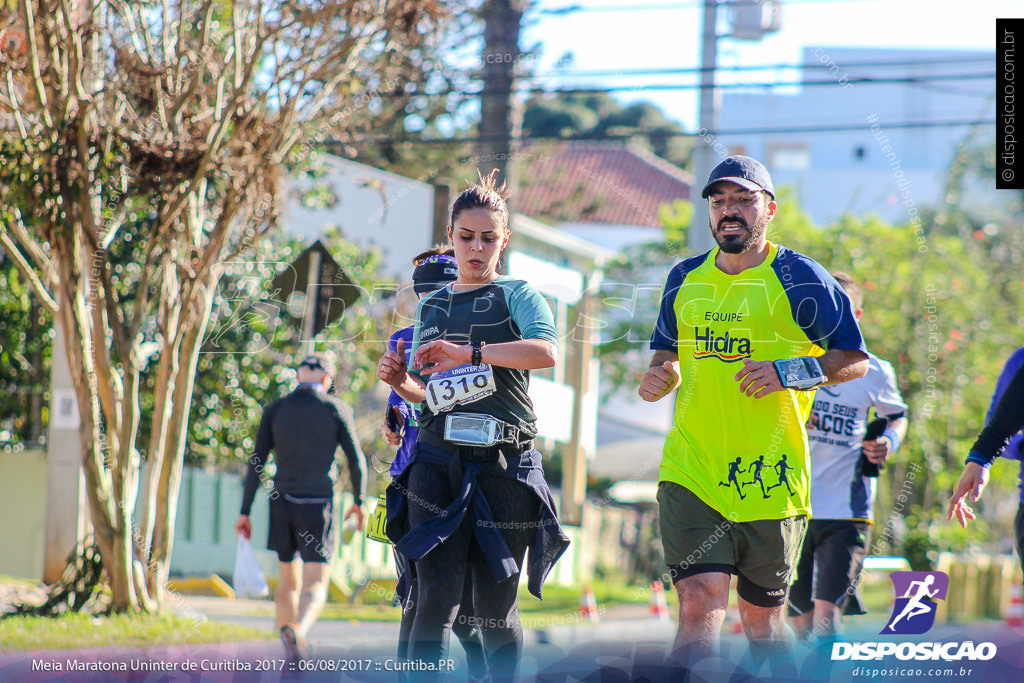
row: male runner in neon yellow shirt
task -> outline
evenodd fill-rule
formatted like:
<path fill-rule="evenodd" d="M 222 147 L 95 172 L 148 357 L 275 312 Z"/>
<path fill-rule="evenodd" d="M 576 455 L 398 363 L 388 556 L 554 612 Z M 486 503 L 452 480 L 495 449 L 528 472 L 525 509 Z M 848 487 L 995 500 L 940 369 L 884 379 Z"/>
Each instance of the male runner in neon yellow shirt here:
<path fill-rule="evenodd" d="M 794 637 L 785 620 L 785 603 L 809 517 L 810 460 L 805 426 L 816 386 L 847 381 L 863 376 L 868 368 L 866 349 L 846 294 L 822 266 L 805 256 L 766 240 L 766 227 L 775 215 L 774 189 L 766 167 L 747 156 L 725 158 L 712 172 L 701 194 L 710 202 L 710 227 L 719 247 L 677 264 L 668 275 L 657 326 L 650 341 L 654 356 L 638 390 L 643 400 L 657 401 L 679 388 L 673 427 L 666 440 L 659 478 L 660 525 L 667 563 L 682 606 L 673 657 L 684 665 L 715 653 L 728 602 L 730 574 L 738 574 L 739 615 L 754 652 L 781 656 L 790 653 Z M 744 470 L 763 456 L 766 495 L 741 495 L 737 488 L 720 486 L 738 457 Z"/>

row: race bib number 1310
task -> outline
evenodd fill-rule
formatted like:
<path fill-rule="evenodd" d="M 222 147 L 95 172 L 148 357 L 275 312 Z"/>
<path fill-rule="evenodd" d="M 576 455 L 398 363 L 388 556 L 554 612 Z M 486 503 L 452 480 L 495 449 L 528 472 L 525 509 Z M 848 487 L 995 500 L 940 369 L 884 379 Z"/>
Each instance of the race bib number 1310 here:
<path fill-rule="evenodd" d="M 448 410 L 455 406 L 471 403 L 481 399 L 495 392 L 496 388 L 492 369 L 489 364 L 482 364 L 478 366 L 465 365 L 431 375 L 426 387 L 426 402 L 434 414 Z"/>

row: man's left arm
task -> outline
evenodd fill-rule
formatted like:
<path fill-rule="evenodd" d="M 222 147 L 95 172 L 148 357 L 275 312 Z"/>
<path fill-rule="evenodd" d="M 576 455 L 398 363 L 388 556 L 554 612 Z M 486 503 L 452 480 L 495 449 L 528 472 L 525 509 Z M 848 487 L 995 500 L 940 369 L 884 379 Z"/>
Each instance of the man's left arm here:
<path fill-rule="evenodd" d="M 849 298 L 831 275 L 817 264 L 797 259 L 790 267 L 794 282 L 785 289 L 794 319 L 812 344 L 827 351 L 815 359 L 825 379 L 813 385 L 798 388 L 811 390 L 817 386 L 838 384 L 860 378 L 867 374 L 869 363 L 862 335 L 856 321 Z M 791 388 L 784 385 L 773 361 L 752 361 L 744 358 L 743 366 L 733 378 L 740 383 L 740 391 L 749 397 L 762 398 L 773 393 Z"/>
<path fill-rule="evenodd" d="M 363 517 L 362 506 L 365 493 L 365 482 L 366 478 L 365 457 L 363 453 L 357 436 L 351 422 L 340 404 L 337 411 L 338 424 L 338 442 L 347 460 L 349 479 L 354 499 L 354 503 L 344 515 L 345 520 L 355 515 L 359 531 L 363 528 Z"/>
<path fill-rule="evenodd" d="M 819 386 L 839 384 L 845 382 L 864 377 L 867 373 L 869 367 L 868 356 L 862 349 L 831 349 L 817 359 L 822 370 L 826 377 L 826 381 Z"/>
<path fill-rule="evenodd" d="M 817 386 L 837 384 L 862 377 L 867 373 L 869 365 L 866 353 L 858 349 L 831 349 L 816 359 L 825 375 L 826 380 Z M 743 358 L 743 366 L 733 378 L 740 383 L 740 391 L 749 397 L 762 398 L 773 393 L 786 390 L 776 369 L 773 361 L 753 361 Z"/>

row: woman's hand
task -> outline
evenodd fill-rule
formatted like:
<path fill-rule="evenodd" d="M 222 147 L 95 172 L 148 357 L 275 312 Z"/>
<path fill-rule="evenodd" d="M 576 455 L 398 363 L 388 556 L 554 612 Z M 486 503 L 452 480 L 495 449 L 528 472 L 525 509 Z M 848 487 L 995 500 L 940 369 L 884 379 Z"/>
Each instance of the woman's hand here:
<path fill-rule="evenodd" d="M 405 419 L 397 406 L 389 406 L 389 410 L 393 411 L 395 423 L 398 427 L 398 431 L 392 431 L 389 425 L 389 421 L 387 417 L 382 419 L 380 427 L 380 432 L 385 441 L 392 446 L 396 446 L 401 445 L 404 434 L 404 425 Z"/>
<path fill-rule="evenodd" d="M 988 481 L 989 477 L 988 470 L 977 463 L 969 462 L 965 466 L 963 471 L 954 488 L 953 494 L 950 500 L 947 512 L 947 520 L 952 520 L 955 515 L 961 526 L 966 529 L 967 522 L 976 518 L 974 511 L 964 500 L 969 495 L 971 502 L 975 502 L 980 499 L 982 492 Z"/>
<path fill-rule="evenodd" d="M 401 386 L 405 381 L 407 373 L 407 367 L 405 359 L 405 345 L 403 339 L 398 339 L 396 346 L 396 351 L 392 351 L 388 350 L 381 358 L 378 364 L 378 378 L 385 383 L 394 388 Z"/>
<path fill-rule="evenodd" d="M 419 347 L 413 359 L 413 368 L 421 369 L 421 374 L 425 375 L 450 369 L 469 364 L 472 358 L 472 346 L 468 344 L 460 346 L 444 340 L 434 340 Z M 429 367 L 424 366 L 429 363 L 434 363 Z"/>

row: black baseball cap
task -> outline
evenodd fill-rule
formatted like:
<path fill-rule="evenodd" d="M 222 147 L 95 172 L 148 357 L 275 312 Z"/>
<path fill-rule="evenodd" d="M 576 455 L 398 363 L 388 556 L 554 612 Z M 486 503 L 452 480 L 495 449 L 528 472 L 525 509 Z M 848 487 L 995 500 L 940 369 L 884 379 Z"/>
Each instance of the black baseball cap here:
<path fill-rule="evenodd" d="M 300 367 L 305 366 L 315 370 L 320 370 L 331 376 L 335 375 L 335 364 L 333 356 L 327 353 L 317 352 L 303 359 L 299 364 Z"/>
<path fill-rule="evenodd" d="M 750 157 L 741 155 L 735 155 L 726 158 L 715 167 L 710 174 L 708 181 L 701 193 L 701 198 L 705 199 L 709 196 L 711 186 L 716 183 L 722 181 L 732 182 L 752 192 L 765 191 L 774 201 L 775 197 L 772 180 L 766 167 L 760 162 Z"/>

